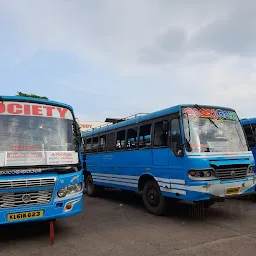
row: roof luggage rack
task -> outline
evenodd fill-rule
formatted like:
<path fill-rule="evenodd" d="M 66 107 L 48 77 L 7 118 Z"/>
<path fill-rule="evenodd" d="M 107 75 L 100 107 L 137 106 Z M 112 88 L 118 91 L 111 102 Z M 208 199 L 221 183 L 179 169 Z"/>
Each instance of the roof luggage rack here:
<path fill-rule="evenodd" d="M 150 113 L 139 113 L 123 118 L 107 118 L 106 117 L 105 122 L 109 122 L 106 124 L 102 125 L 89 129 L 86 131 L 85 132 L 85 133 L 91 131 L 101 128 L 105 127 L 118 123 L 132 119 L 142 116 L 149 114 Z"/>

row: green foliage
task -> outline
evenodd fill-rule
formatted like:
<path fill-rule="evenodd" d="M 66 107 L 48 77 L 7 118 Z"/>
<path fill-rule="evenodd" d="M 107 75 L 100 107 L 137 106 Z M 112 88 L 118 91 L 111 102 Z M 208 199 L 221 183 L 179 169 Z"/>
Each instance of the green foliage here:
<path fill-rule="evenodd" d="M 49 100 L 48 97 L 44 96 L 40 96 L 35 94 L 27 94 L 19 91 L 19 93 L 18 91 L 16 96 L 30 97 L 35 98 L 39 98 Z"/>

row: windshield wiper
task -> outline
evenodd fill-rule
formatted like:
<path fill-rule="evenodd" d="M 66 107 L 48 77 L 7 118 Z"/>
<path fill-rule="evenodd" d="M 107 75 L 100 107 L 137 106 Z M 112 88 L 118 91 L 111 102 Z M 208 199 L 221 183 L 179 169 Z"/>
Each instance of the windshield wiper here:
<path fill-rule="evenodd" d="M 207 119 L 218 129 L 219 129 L 215 122 L 210 118 L 208 116 Z M 203 110 L 203 111 L 205 110 L 198 105 L 196 104 L 195 103 L 194 107 L 199 110 Z"/>

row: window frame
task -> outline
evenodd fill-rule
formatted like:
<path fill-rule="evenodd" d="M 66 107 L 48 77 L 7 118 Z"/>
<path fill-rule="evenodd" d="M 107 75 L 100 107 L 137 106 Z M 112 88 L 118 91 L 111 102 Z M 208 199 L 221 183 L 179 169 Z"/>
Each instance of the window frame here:
<path fill-rule="evenodd" d="M 90 153 L 91 153 L 92 145 L 92 137 L 90 136 L 88 137 L 86 137 L 85 140 L 85 145 L 84 143 L 85 147 L 85 154 Z M 87 144 L 88 139 L 89 140 L 91 140 L 90 147 L 90 149 L 87 149 L 88 142 Z"/>
<path fill-rule="evenodd" d="M 246 138 L 249 148 L 255 148 L 256 146 L 256 138 L 254 137 L 253 128 L 255 133 L 256 125 L 256 124 L 248 124 L 243 126 L 245 137 L 246 135 Z M 254 143 L 251 147 L 250 142 L 248 139 L 248 133 L 246 131 L 247 129 L 250 130 L 252 138 L 252 142 L 254 142 Z"/>
<path fill-rule="evenodd" d="M 138 128 L 138 132 L 137 136 L 138 138 L 137 145 L 137 149 L 139 150 L 152 149 L 153 146 L 152 135 L 154 122 L 152 121 L 155 119 L 150 119 L 152 120 L 149 120 L 139 123 Z M 139 147 L 140 139 L 140 130 L 142 126 L 146 126 L 147 125 L 151 125 L 150 130 L 151 142 L 150 146 L 147 146 Z"/>
<path fill-rule="evenodd" d="M 172 114 L 170 115 L 167 115 L 154 119 L 153 126 L 153 135 L 152 142 L 153 148 L 170 148 L 170 125 L 171 115 L 174 115 Z M 169 124 L 168 130 L 167 145 L 165 146 L 156 146 L 154 145 L 155 139 L 155 129 L 156 123 L 162 122 L 167 120 Z"/>
<path fill-rule="evenodd" d="M 139 150 L 167 148 L 168 148 L 172 151 L 174 155 L 180 157 L 173 149 L 171 146 L 171 121 L 176 118 L 179 122 L 179 126 L 181 138 L 181 145 L 183 145 L 183 137 L 182 128 L 183 123 L 181 119 L 181 116 L 179 112 L 175 112 L 170 114 L 154 118 L 144 121 L 131 124 L 103 132 L 86 137 L 84 137 L 85 142 L 89 139 L 91 139 L 91 147 L 90 151 L 86 150 L 85 151 L 86 154 L 91 153 L 95 154 L 99 153 L 116 152 Z M 156 123 L 164 121 L 168 121 L 169 125 L 168 126 L 168 132 L 167 145 L 163 146 L 154 146 L 155 136 L 155 131 Z M 151 141 L 151 145 L 147 146 L 139 147 L 140 138 L 139 136 L 141 127 L 146 125 L 151 125 L 150 131 Z M 136 147 L 132 148 L 127 148 L 128 142 L 128 130 L 137 128 L 137 136 Z M 117 138 L 117 133 L 125 130 L 125 142 L 124 147 L 120 148 L 121 149 L 116 148 Z M 92 142 L 94 137 L 98 137 L 98 144 L 97 151 L 92 150 Z M 112 148 L 109 148 L 108 143 L 109 138 L 110 134 L 114 134 L 114 140 L 115 142 Z M 100 147 L 101 138 L 105 135 L 105 146 L 102 150 Z M 182 146 L 182 152 L 184 156 L 184 150 Z M 87 144 L 85 143 L 85 148 Z"/>
<path fill-rule="evenodd" d="M 115 147 L 116 147 L 115 151 L 120 151 L 118 152 L 122 151 L 125 151 L 126 147 L 126 143 L 127 133 L 126 127 L 121 127 L 123 128 L 116 129 L 116 143 Z M 117 145 L 117 140 L 119 131 L 120 132 L 124 132 L 125 137 L 124 142 L 124 146 L 118 149 L 116 145 Z M 121 141 L 120 142 L 121 144 Z"/>
<path fill-rule="evenodd" d="M 99 135 L 95 136 L 92 136 L 91 148 L 91 152 L 93 153 L 97 153 L 99 149 Z M 95 139 L 97 138 L 98 144 L 97 142 L 97 147 L 93 148 L 93 144 L 94 146 L 93 141 Z"/>
<path fill-rule="evenodd" d="M 139 123 L 134 123 L 134 124 L 126 126 L 125 128 L 126 132 L 125 148 L 125 150 L 129 151 L 134 150 L 138 150 L 138 143 L 139 127 Z M 134 148 L 127 148 L 128 142 L 128 130 L 130 129 L 134 129 L 132 128 L 137 128 L 137 136 L 136 134 L 137 138 L 136 145 Z"/>

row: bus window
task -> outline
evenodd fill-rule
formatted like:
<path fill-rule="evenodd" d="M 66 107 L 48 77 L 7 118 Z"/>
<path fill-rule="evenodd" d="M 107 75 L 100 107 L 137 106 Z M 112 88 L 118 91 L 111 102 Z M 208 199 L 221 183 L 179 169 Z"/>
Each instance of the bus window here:
<path fill-rule="evenodd" d="M 118 131 L 117 134 L 116 143 L 116 147 L 117 151 L 119 149 L 121 149 L 125 147 L 125 130 L 121 130 L 123 131 Z"/>
<path fill-rule="evenodd" d="M 165 124 L 168 123 L 168 120 L 166 120 L 159 122 L 155 123 L 154 136 L 154 146 L 159 147 L 163 146 L 167 146 L 168 144 L 168 129 L 166 129 Z"/>
<path fill-rule="evenodd" d="M 170 146 L 175 154 L 178 154 L 181 149 L 182 151 L 181 144 L 182 146 L 181 135 L 180 130 L 179 119 L 176 118 L 176 119 L 171 120 L 171 139 Z"/>
<path fill-rule="evenodd" d="M 101 137 L 100 135 L 99 146 L 99 151 L 105 151 L 106 145 L 106 135 L 102 135 Z"/>
<path fill-rule="evenodd" d="M 152 125 L 150 124 L 146 124 L 148 125 L 143 125 L 140 127 L 139 134 L 139 147 L 141 148 L 146 147 L 150 147 L 151 145 L 151 127 Z"/>
<path fill-rule="evenodd" d="M 127 148 L 136 148 L 137 146 L 137 135 L 138 127 L 136 127 L 128 129 L 127 134 Z"/>
<path fill-rule="evenodd" d="M 246 135 L 249 145 L 249 147 L 255 147 L 255 141 L 254 136 L 252 131 L 251 126 L 245 126 L 244 128 Z"/>
<path fill-rule="evenodd" d="M 92 140 L 92 152 L 97 152 L 98 150 L 99 142 L 99 138 L 98 137 L 94 137 Z"/>
<path fill-rule="evenodd" d="M 90 138 L 86 140 L 86 150 L 87 154 L 89 152 L 91 152 L 91 147 L 92 139 Z"/>
<path fill-rule="evenodd" d="M 114 151 L 116 148 L 116 133 L 114 132 L 110 133 L 107 135 L 107 143 L 106 145 L 107 151 Z"/>

